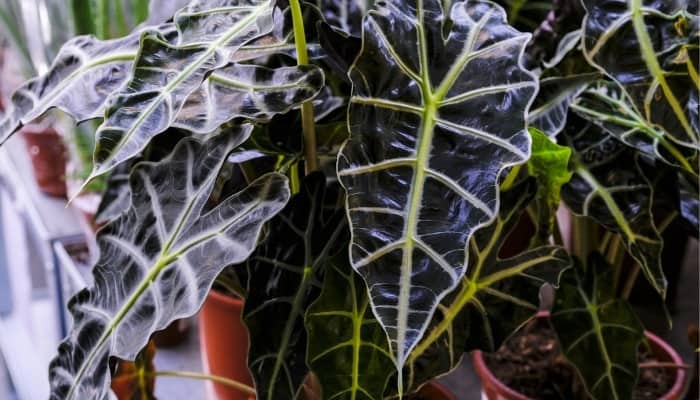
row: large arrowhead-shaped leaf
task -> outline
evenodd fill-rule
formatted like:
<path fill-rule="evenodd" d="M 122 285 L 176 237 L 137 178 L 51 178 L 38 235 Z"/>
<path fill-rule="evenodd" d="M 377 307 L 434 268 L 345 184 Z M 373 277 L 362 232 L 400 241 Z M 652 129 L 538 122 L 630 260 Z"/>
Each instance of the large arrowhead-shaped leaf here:
<path fill-rule="evenodd" d="M 700 149 L 700 132 L 692 118 L 697 118 L 698 74 L 700 18 L 688 9 L 691 2 L 679 0 L 583 0 L 587 13 L 584 23 L 584 49 L 587 59 L 619 83 L 629 95 L 634 104 L 652 125 L 662 127 L 671 139 L 684 146 Z"/>
<path fill-rule="evenodd" d="M 31 122 L 52 108 L 58 108 L 67 113 L 79 122 L 85 120 L 99 117 L 103 113 L 109 94 L 125 84 L 128 79 L 131 67 L 139 47 L 139 39 L 142 32 L 136 32 L 132 35 L 119 39 L 102 41 L 90 36 L 82 36 L 71 40 L 64 45 L 47 73 L 25 83 L 13 93 L 9 110 L 0 123 L 0 144 L 5 141 L 24 125 Z M 159 27 L 162 32 L 175 32 L 171 24 Z"/>
<path fill-rule="evenodd" d="M 624 143 L 650 156 L 661 160 L 671 165 L 677 166 L 692 174 L 697 175 L 697 152 L 683 147 L 668 139 L 664 130 L 660 127 L 652 124 L 641 115 L 625 93 L 616 85 L 612 83 L 601 82 L 588 89 L 579 96 L 572 106 L 572 110 L 582 117 L 594 123 Z"/>
<path fill-rule="evenodd" d="M 145 345 L 152 333 L 169 325 L 173 320 L 193 315 L 201 305 L 216 276 L 225 266 L 245 260 L 255 247 L 263 223 L 282 209 L 289 196 L 286 178 L 278 174 L 264 176 L 242 191 L 225 199 L 210 211 L 204 209 L 227 154 L 250 134 L 251 126 L 243 126 L 205 142 L 194 139 L 183 139 L 171 156 L 158 163 L 141 163 L 130 176 L 131 205 L 118 218 L 103 228 L 97 236 L 100 256 L 94 269 L 94 286 L 78 293 L 69 303 L 75 326 L 59 348 L 59 355 L 50 363 L 51 399 L 105 399 L 109 392 L 108 358 L 113 356 L 131 361 Z"/>
<path fill-rule="evenodd" d="M 386 1 L 369 13 L 364 24 L 363 49 L 350 72 L 353 88 L 349 117 L 351 135 L 338 160 L 338 174 L 348 193 L 348 212 L 352 230 L 351 259 L 353 266 L 365 279 L 369 288 L 373 311 L 388 333 L 396 364 L 400 368 L 423 333 L 436 307 L 447 292 L 456 286 L 467 265 L 466 245 L 474 230 L 492 221 L 498 208 L 497 179 L 504 168 L 528 160 L 530 140 L 525 128 L 525 112 L 536 90 L 536 79 L 519 64 L 527 37 L 506 24 L 504 10 L 490 2 L 475 1 L 455 3 L 448 20 L 438 0 Z"/>
<path fill-rule="evenodd" d="M 578 119 L 567 128 L 565 139 L 574 150 L 572 161 L 573 177 L 562 189 L 562 197 L 569 208 L 576 214 L 593 218 L 606 228 L 621 235 L 624 244 L 630 255 L 637 261 L 652 285 L 663 295 L 667 286 L 661 264 L 662 239 L 654 223 L 651 211 L 653 188 L 649 183 L 638 163 L 644 162 L 635 152 L 613 137 L 603 132 L 595 125 L 583 123 Z"/>
<path fill-rule="evenodd" d="M 188 97 L 198 89 L 210 72 L 225 66 L 234 56 L 237 50 L 251 40 L 266 34 L 272 30 L 274 5 L 272 0 L 232 0 L 224 1 L 202 0 L 193 2 L 176 14 L 175 19 L 178 30 L 178 37 L 174 45 L 157 33 L 145 33 L 141 38 L 141 45 L 138 57 L 134 62 L 133 76 L 124 88 L 111 96 L 109 106 L 105 112 L 105 120 L 98 129 L 92 177 L 103 174 L 118 164 L 132 157 L 144 148 L 150 139 L 170 127 L 176 120 Z M 201 117 L 206 118 L 210 113 L 198 114 L 196 121 Z"/>
<path fill-rule="evenodd" d="M 387 382 L 395 371 L 386 334 L 372 313 L 366 287 L 361 277 L 354 272 L 350 266 L 347 256 L 344 252 L 326 269 L 322 293 L 308 310 L 306 316 L 306 324 L 308 335 L 307 363 L 320 381 L 324 399 L 350 400 L 382 400 Z"/>
<path fill-rule="evenodd" d="M 287 206 L 270 224 L 267 236 L 248 261 L 249 276 L 247 297 L 243 317 L 252 338 L 248 360 L 249 368 L 255 380 L 258 399 L 274 400 L 294 398 L 308 371 L 305 362 L 307 339 L 304 323 L 304 315 L 307 308 L 319 294 L 323 273 L 334 257 L 346 250 L 348 228 L 343 217 L 342 199 L 338 185 L 327 187 L 325 176 L 319 172 L 305 177 L 300 191 L 292 198 Z"/>
<path fill-rule="evenodd" d="M 436 376 L 449 371 L 458 364 L 463 352 L 478 349 L 494 352 L 505 339 L 535 314 L 538 309 L 540 287 L 546 283 L 558 285 L 559 276 L 571 263 L 565 249 L 553 246 L 544 246 L 529 250 L 510 258 L 502 259 L 497 257 L 506 239 L 519 220 L 525 208 L 535 195 L 534 181 L 528 180 L 503 193 L 500 213 L 494 223 L 476 233 L 470 243 L 471 271 L 460 282 L 459 286 L 442 301 L 423 339 L 410 355 L 404 371 L 406 382 L 405 387 L 415 388 Z"/>
<path fill-rule="evenodd" d="M 615 297 L 613 270 L 599 254 L 592 254 L 584 271 L 579 267 L 570 269 L 563 275 L 561 285 L 557 293 L 550 320 L 556 332 L 564 354 L 567 358 L 578 370 L 592 399 L 606 399 L 623 400 L 632 399 L 632 393 L 636 382 L 638 370 L 637 352 L 644 336 L 642 326 L 631 307 L 625 300 Z"/>

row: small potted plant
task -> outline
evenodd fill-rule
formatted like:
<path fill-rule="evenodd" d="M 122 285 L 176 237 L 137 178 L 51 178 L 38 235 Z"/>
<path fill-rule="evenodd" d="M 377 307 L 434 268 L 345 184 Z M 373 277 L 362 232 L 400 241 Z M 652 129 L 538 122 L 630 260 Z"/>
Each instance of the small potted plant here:
<path fill-rule="evenodd" d="M 232 341 L 240 351 L 248 338 L 247 366 L 258 400 L 297 398 L 452 399 L 433 380 L 456 367 L 466 351 L 494 351 L 538 313 L 542 286 L 558 287 L 550 320 L 567 361 L 580 375 L 584 391 L 600 398 L 629 398 L 637 376 L 643 329 L 624 302 L 624 292 L 636 273 L 622 268 L 625 249 L 661 295 L 665 284 L 656 256 L 661 246 L 657 228 L 692 205 L 698 136 L 689 114 L 697 97 L 692 85 L 656 85 L 657 72 L 602 64 L 611 60 L 609 45 L 630 46 L 627 38 L 592 45 L 607 57 L 585 51 L 586 65 L 577 61 L 579 43 L 590 47 L 603 23 L 632 17 L 637 33 L 645 22 L 638 0 L 620 1 L 636 12 L 619 16 L 617 7 L 586 3 L 585 22 L 598 17 L 584 33 L 534 37 L 511 26 L 505 9 L 488 0 L 448 2 L 429 0 L 300 3 L 268 0 L 193 0 L 164 24 L 144 27 L 125 37 L 106 41 L 81 36 L 67 43 L 50 71 L 19 88 L 47 101 L 37 105 L 14 104 L 20 114 L 40 114 L 59 105 L 69 86 L 82 100 L 65 108 L 78 122 L 99 115 L 93 169 L 87 181 L 117 170 L 123 180 L 109 179 L 110 219 L 97 235 L 101 255 L 94 266 L 94 285 L 78 293 L 68 305 L 75 323 L 50 366 L 52 397 L 57 399 L 108 398 L 110 383 L 109 358 L 134 360 L 153 334 L 180 318 L 192 316 L 228 282 L 220 273 L 228 267 L 236 271 L 242 313 L 224 312 L 245 335 L 204 322 L 203 328 Z M 664 9 L 652 11 L 676 16 L 670 51 L 641 53 L 646 64 L 658 53 L 679 80 L 697 48 L 683 45 L 697 25 L 688 12 Z M 536 230 L 526 248 L 502 253 L 509 234 L 527 212 Z M 649 96 L 637 93 L 640 82 L 660 93 L 670 112 L 626 115 L 609 114 L 641 110 Z M 572 237 L 555 222 L 560 196 L 576 217 Z M 526 68 L 551 52 L 547 74 Z M 19 125 L 3 120 L 0 141 L 10 136 Z M 624 327 L 601 339 L 601 322 Z M 609 344 L 620 348 L 604 364 L 597 363 Z M 635 107 L 592 101 L 602 94 Z M 612 266 L 612 282 L 600 271 L 601 257 Z M 634 117 L 633 135 L 619 128 Z M 600 369 L 613 384 L 599 385 Z M 58 80 L 49 79 L 57 71 L 72 71 Z M 611 376 L 617 364 L 630 373 Z M 579 337 L 589 351 L 573 346 Z M 590 298 L 605 301 L 581 307 Z M 651 190 L 663 183 L 673 190 Z"/>

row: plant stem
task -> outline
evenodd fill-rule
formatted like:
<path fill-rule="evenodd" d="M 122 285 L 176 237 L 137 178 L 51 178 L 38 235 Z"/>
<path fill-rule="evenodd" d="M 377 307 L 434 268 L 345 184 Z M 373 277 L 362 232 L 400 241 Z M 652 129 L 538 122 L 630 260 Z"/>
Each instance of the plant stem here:
<path fill-rule="evenodd" d="M 312 172 L 318 169 L 319 162 L 316 150 L 316 137 L 313 105 L 311 101 L 307 101 L 301 105 L 301 112 L 305 161 L 305 171 L 307 175 Z M 290 0 L 290 4 L 293 22 L 293 28 L 298 65 L 309 65 L 302 9 L 299 0 Z"/>
<path fill-rule="evenodd" d="M 634 263 L 631 271 L 625 282 L 625 285 L 622 292 L 621 297 L 626 300 L 628 299 L 634 286 L 640 271 L 640 267 L 638 263 Z"/>
<path fill-rule="evenodd" d="M 301 187 L 299 176 L 299 164 L 297 163 L 293 163 L 289 171 L 290 177 L 290 182 L 291 190 L 292 194 L 297 194 L 300 190 L 300 185 Z"/>
<path fill-rule="evenodd" d="M 520 164 L 516 165 L 511 169 L 506 177 L 500 186 L 501 190 L 507 190 L 514 184 L 516 179 L 518 176 L 520 171 L 523 164 Z"/>
<path fill-rule="evenodd" d="M 555 220 L 553 226 L 553 234 L 554 244 L 560 246 L 565 247 L 565 245 L 561 231 L 558 218 L 555 217 Z"/>
<path fill-rule="evenodd" d="M 256 395 L 255 389 L 252 387 L 243 383 L 227 378 L 220 376 L 200 373 L 192 372 L 170 371 L 157 371 L 149 374 L 155 376 L 173 377 L 204 380 L 208 380 L 225 385 L 249 395 L 254 396 Z"/>
<path fill-rule="evenodd" d="M 592 249 L 592 245 L 591 240 L 592 236 L 591 227 L 591 222 L 586 217 L 580 216 L 572 215 L 572 225 L 573 229 L 572 234 L 572 247 L 573 253 L 585 262 Z"/>

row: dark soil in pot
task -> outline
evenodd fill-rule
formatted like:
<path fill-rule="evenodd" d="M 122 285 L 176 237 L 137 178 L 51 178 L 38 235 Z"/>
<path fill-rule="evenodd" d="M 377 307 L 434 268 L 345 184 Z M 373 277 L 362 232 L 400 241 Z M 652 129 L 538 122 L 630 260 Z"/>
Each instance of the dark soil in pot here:
<path fill-rule="evenodd" d="M 561 352 L 554 333 L 546 319 L 539 318 L 532 321 L 508 340 L 497 352 L 490 354 L 483 354 L 484 361 L 494 376 L 507 386 L 531 399 L 544 400 L 588 400 L 584 388 L 574 369 L 567 361 Z M 665 368 L 640 368 L 639 380 L 633 396 L 633 400 L 658 400 L 668 393 L 674 384 L 676 374 Z M 659 362 L 649 351 L 640 350 L 639 363 Z"/>

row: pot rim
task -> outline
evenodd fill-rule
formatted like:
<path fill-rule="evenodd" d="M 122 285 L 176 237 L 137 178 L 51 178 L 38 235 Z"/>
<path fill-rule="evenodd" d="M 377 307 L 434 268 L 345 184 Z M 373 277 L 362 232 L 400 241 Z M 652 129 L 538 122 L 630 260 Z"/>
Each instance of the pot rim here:
<path fill-rule="evenodd" d="M 518 400 L 533 400 L 511 388 L 497 378 L 486 364 L 481 351 L 475 350 L 472 354 L 472 359 L 477 371 L 477 374 L 488 379 L 498 390 Z M 663 351 L 670 358 L 672 363 L 678 366 L 683 366 L 683 361 L 678 353 L 672 346 L 656 335 L 648 331 L 644 331 L 645 338 L 651 342 Z M 675 368 L 676 372 L 675 379 L 671 388 L 658 400 L 670 400 L 683 393 L 686 371 L 682 368 Z M 536 318 L 548 318 L 550 313 L 547 311 L 541 311 L 536 314 Z"/>
<path fill-rule="evenodd" d="M 214 288 L 211 288 L 208 294 L 208 297 L 219 303 L 223 303 L 226 305 L 231 307 L 242 308 L 244 303 L 243 299 L 226 294 Z"/>

